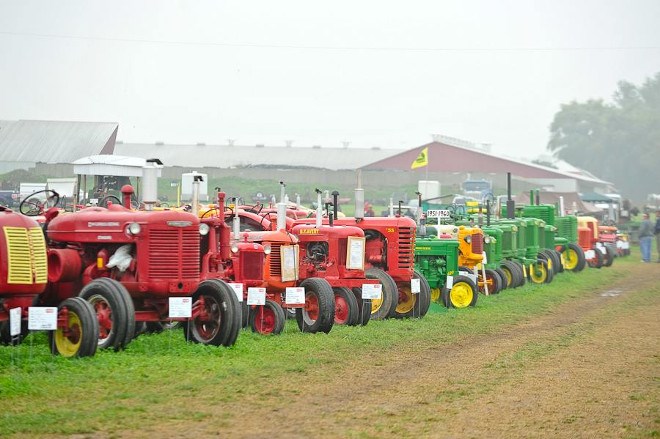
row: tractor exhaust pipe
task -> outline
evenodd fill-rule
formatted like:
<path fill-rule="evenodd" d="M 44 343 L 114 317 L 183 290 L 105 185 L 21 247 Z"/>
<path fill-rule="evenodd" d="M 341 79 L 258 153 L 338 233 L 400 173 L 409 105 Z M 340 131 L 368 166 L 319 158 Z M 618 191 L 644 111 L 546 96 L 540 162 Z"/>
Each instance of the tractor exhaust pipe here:
<path fill-rule="evenodd" d="M 540 191 L 538 188 L 535 193 L 535 201 L 537 206 L 540 205 Z"/>
<path fill-rule="evenodd" d="M 357 170 L 357 186 L 355 190 L 355 210 L 354 217 L 358 222 L 362 220 L 365 216 L 364 189 L 361 188 L 361 170 Z"/>
<path fill-rule="evenodd" d="M 489 228 L 490 226 L 491 213 L 490 208 L 490 200 L 486 200 L 486 224 Z"/>
<path fill-rule="evenodd" d="M 564 198 L 565 197 L 561 196 L 559 198 L 559 216 L 561 217 L 565 216 L 565 211 Z"/>
<path fill-rule="evenodd" d="M 285 190 L 286 184 L 282 181 L 280 181 L 281 191 L 280 201 L 277 205 L 277 230 L 286 230 L 286 197 Z"/>
<path fill-rule="evenodd" d="M 192 213 L 196 216 L 198 216 L 199 206 L 199 199 L 200 183 L 203 179 L 202 175 L 194 175 L 193 179 L 192 208 Z"/>
<path fill-rule="evenodd" d="M 218 216 L 221 222 L 225 222 L 225 205 L 226 193 L 220 190 L 222 189 L 218 187 L 216 187 L 217 194 L 218 210 Z"/>
<path fill-rule="evenodd" d="M 234 205 L 232 222 L 234 239 L 237 241 L 239 240 L 240 230 L 240 219 L 238 215 L 237 209 L 238 205 L 238 197 L 233 197 L 233 201 Z"/>
<path fill-rule="evenodd" d="M 317 194 L 317 204 L 316 217 L 316 221 L 315 228 L 320 229 L 322 222 L 323 211 L 322 208 L 322 196 L 321 198 L 322 191 L 317 188 L 315 190 Z"/>
<path fill-rule="evenodd" d="M 335 190 L 335 191 L 332 192 L 333 202 L 333 210 L 334 218 L 337 218 L 338 216 L 338 202 L 339 192 Z"/>
<path fill-rule="evenodd" d="M 507 218 L 509 219 L 513 219 L 515 215 L 515 205 L 513 199 L 512 201 L 511 188 L 511 174 L 509 171 L 507 174 L 507 199 L 506 206 Z"/>

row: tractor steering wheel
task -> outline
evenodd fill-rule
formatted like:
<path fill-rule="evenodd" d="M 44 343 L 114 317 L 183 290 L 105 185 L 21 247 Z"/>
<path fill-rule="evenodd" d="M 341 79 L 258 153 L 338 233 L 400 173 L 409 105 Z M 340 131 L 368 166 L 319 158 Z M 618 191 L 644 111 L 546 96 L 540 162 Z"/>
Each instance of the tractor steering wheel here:
<path fill-rule="evenodd" d="M 108 206 L 108 202 L 112 202 L 114 204 L 121 204 L 121 201 L 117 196 L 113 195 L 108 195 L 104 197 L 98 202 L 98 206 L 107 208 Z"/>
<path fill-rule="evenodd" d="M 27 216 L 36 216 L 41 215 L 48 209 L 55 206 L 59 203 L 60 197 L 58 193 L 53 190 L 47 189 L 45 190 L 37 191 L 22 200 L 19 206 L 19 212 Z"/>

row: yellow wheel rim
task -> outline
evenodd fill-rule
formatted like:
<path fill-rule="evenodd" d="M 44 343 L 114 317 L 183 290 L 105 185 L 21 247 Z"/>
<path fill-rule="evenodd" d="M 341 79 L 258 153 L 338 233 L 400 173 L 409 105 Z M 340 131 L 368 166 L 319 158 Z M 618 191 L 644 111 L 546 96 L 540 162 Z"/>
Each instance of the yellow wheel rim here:
<path fill-rule="evenodd" d="M 540 284 L 546 282 L 548 274 L 546 266 L 541 263 L 537 263 L 530 265 L 530 278 L 534 284 L 535 283 Z"/>
<path fill-rule="evenodd" d="M 474 293 L 473 289 L 468 283 L 464 282 L 459 282 L 454 284 L 449 294 L 450 301 L 452 305 L 456 308 L 464 308 L 470 306 L 473 299 Z"/>
<path fill-rule="evenodd" d="M 400 286 L 399 291 L 399 302 L 396 308 L 396 313 L 400 314 L 404 314 L 410 312 L 413 308 L 415 304 L 416 300 L 416 295 L 412 293 L 411 289 L 407 287 L 401 288 Z"/>
<path fill-rule="evenodd" d="M 435 302 L 439 301 L 439 300 L 441 296 L 441 290 L 438 288 L 432 288 L 431 291 L 431 300 Z"/>
<path fill-rule="evenodd" d="M 507 279 L 507 285 L 512 285 L 513 277 L 511 271 L 507 268 L 502 268 L 503 271 Z"/>
<path fill-rule="evenodd" d="M 562 263 L 565 269 L 570 271 L 576 268 L 578 263 L 578 256 L 576 251 L 570 248 L 564 250 L 561 254 Z"/>
<path fill-rule="evenodd" d="M 54 336 L 57 352 L 64 357 L 74 357 L 79 351 L 82 339 L 82 325 L 79 316 L 70 309 L 68 311 L 68 322 L 69 336 L 65 336 L 63 329 L 58 327 Z"/>
<path fill-rule="evenodd" d="M 383 299 L 382 298 L 380 299 L 371 299 L 371 313 L 373 314 L 377 312 L 381 307 L 383 303 Z"/>

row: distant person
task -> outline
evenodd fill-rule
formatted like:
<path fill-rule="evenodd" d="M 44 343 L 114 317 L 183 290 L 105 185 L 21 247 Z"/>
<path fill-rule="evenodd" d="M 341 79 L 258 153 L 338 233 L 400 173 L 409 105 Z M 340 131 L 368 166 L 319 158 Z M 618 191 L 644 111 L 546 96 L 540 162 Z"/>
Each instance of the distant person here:
<path fill-rule="evenodd" d="M 648 212 L 643 214 L 643 219 L 640 226 L 639 232 L 640 248 L 642 256 L 642 261 L 648 263 L 651 259 L 651 247 L 653 235 L 654 228 L 650 221 Z"/>
<path fill-rule="evenodd" d="M 656 210 L 656 220 L 655 227 L 654 231 L 656 239 L 656 245 L 658 254 L 658 258 L 657 262 L 660 263 L 660 210 Z"/>

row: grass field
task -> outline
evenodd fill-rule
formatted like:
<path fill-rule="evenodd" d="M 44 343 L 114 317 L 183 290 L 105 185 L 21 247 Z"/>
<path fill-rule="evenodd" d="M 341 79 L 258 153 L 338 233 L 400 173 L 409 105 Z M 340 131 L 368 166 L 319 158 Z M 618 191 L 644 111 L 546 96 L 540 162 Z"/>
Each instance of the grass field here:
<path fill-rule="evenodd" d="M 260 396 L 269 401 L 282 401 L 283 407 L 308 389 L 298 384 L 310 380 L 315 382 L 342 374 L 346 365 L 377 371 L 402 352 L 457 349 L 467 340 L 514 330 L 517 326 L 552 313 L 556 309 L 593 292 L 595 288 L 609 285 L 626 277 L 633 267 L 639 266 L 639 256 L 635 254 L 627 258 L 618 258 L 612 268 L 599 270 L 587 269 L 580 274 L 566 273 L 557 276 L 551 285 L 530 285 L 489 297 L 482 296 L 474 309 L 447 310 L 434 303 L 424 319 L 372 321 L 365 327 L 334 327 L 330 334 L 301 334 L 292 320 L 288 322 L 282 335 L 270 337 L 258 336 L 244 329 L 233 348 L 218 348 L 185 343 L 181 330 L 171 330 L 160 334 L 139 336 L 122 352 L 101 352 L 91 358 L 71 360 L 50 356 L 44 333 L 31 334 L 20 347 L 0 347 L 0 435 L 119 435 L 154 428 L 165 418 L 171 423 L 204 423 L 211 420 L 221 429 L 232 431 L 237 426 L 236 413 L 226 412 L 219 417 L 210 407 L 231 407 L 249 401 L 259 404 Z M 548 345 L 532 342 L 503 362 L 516 362 L 520 367 L 547 353 Z M 378 432 L 364 435 L 354 432 L 351 436 L 378 437 Z M 653 292 L 641 291 L 646 296 Z M 286 420 L 285 409 L 281 417 Z"/>

